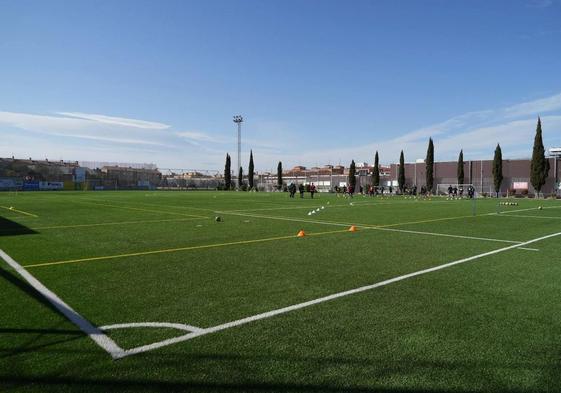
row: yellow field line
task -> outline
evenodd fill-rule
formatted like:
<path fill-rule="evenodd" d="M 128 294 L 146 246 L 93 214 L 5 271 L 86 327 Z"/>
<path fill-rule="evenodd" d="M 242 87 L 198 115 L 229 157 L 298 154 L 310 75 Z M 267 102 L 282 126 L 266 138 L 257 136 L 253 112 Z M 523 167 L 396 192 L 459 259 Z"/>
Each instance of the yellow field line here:
<path fill-rule="evenodd" d="M 282 236 L 267 238 L 220 243 L 204 245 L 183 247 L 168 249 L 155 250 L 131 253 L 111 255 L 95 257 L 76 259 L 51 262 L 24 265 L 25 268 L 43 267 L 48 266 L 86 262 L 113 259 L 149 255 L 185 251 L 214 248 L 237 245 L 258 243 L 297 238 L 296 234 L 295 235 Z M 345 230 L 339 230 L 311 233 L 310 233 L 305 236 L 317 236 L 345 232 L 349 232 L 346 228 Z"/>
<path fill-rule="evenodd" d="M 120 209 L 140 211 L 146 212 L 166 214 L 177 215 L 188 217 L 199 218 L 208 218 L 208 217 L 196 215 L 170 211 L 166 210 L 159 210 L 147 209 L 135 207 L 116 205 L 109 204 L 103 203 L 92 202 L 80 201 L 71 201 L 77 203 L 88 204 L 102 206 L 110 207 Z"/>
<path fill-rule="evenodd" d="M 140 224 L 152 223 L 173 222 L 193 221 L 194 220 L 207 219 L 205 218 L 190 217 L 188 218 L 167 219 L 157 220 L 144 220 L 132 221 L 112 222 L 98 223 L 86 224 L 64 225 L 54 226 L 34 227 L 29 229 L 35 230 L 54 229 L 76 228 L 87 227 L 106 226 L 117 225 Z"/>
<path fill-rule="evenodd" d="M 0 206 L 0 208 L 2 208 L 10 211 L 15 212 L 29 216 L 38 218 L 38 215 L 33 214 L 31 213 L 16 209 L 12 207 L 10 207 Z"/>

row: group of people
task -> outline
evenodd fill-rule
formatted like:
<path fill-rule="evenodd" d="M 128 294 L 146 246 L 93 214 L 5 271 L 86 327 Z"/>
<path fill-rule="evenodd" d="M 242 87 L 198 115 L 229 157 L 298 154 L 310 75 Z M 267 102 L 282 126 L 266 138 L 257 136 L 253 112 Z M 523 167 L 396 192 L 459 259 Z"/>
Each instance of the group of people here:
<path fill-rule="evenodd" d="M 300 198 L 304 198 L 305 192 L 309 192 L 312 199 L 313 199 L 317 189 L 314 183 L 305 186 L 303 183 L 297 185 L 291 181 L 288 188 L 290 198 L 295 198 L 296 193 L 299 192 Z M 363 186 L 359 186 L 359 192 L 361 195 L 376 196 L 385 194 L 386 190 L 384 186 L 378 186 L 369 185 L 366 191 Z M 355 191 L 354 187 L 349 184 L 347 185 L 339 186 L 335 186 L 334 190 L 339 198 L 340 196 L 353 198 Z M 458 197 L 462 198 L 464 193 L 464 189 L 462 186 L 458 187 L 450 185 L 448 188 L 448 196 L 454 198 Z M 409 195 L 417 195 L 417 186 L 412 186 L 414 187 L 404 189 L 402 194 Z M 475 194 L 475 188 L 470 185 L 467 189 L 468 198 L 474 198 Z M 426 187 L 422 186 L 420 191 L 420 195 L 426 195 L 427 191 Z M 394 188 L 390 185 L 387 190 L 391 196 L 394 194 Z"/>
<path fill-rule="evenodd" d="M 343 185 L 342 187 L 338 186 L 335 186 L 334 189 L 336 193 L 337 197 L 343 196 L 353 198 L 354 193 L 355 191 L 353 186 L 349 184 L 350 185 Z"/>
<path fill-rule="evenodd" d="M 458 197 L 458 192 L 460 198 L 463 197 L 463 191 L 464 193 L 463 187 L 460 186 L 459 190 L 458 187 L 450 185 L 448 188 L 448 196 L 451 197 Z"/>
<path fill-rule="evenodd" d="M 306 190 L 306 187 L 301 183 L 297 186 L 293 182 L 288 186 L 289 196 L 291 198 L 295 198 L 295 195 L 298 189 L 300 196 L 300 198 L 304 198 L 304 194 Z M 308 192 L 309 190 L 312 200 L 314 197 L 314 195 L 317 191 L 316 187 L 314 183 L 311 183 L 308 187 Z"/>
<path fill-rule="evenodd" d="M 455 186 L 449 185 L 448 190 L 448 197 L 456 198 L 457 197 L 462 198 L 464 193 L 464 189 L 461 185 L 459 188 Z M 472 199 L 475 195 L 475 188 L 471 185 L 469 185 L 467 189 L 468 198 Z"/>

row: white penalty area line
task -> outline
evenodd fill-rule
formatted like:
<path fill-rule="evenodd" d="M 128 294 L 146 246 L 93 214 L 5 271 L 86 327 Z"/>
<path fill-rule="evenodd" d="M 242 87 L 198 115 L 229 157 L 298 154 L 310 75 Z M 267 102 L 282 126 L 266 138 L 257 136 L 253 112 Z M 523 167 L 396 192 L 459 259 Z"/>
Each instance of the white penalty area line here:
<path fill-rule="evenodd" d="M 0 257 L 11 267 L 30 285 L 50 303 L 69 320 L 73 323 L 98 345 L 107 352 L 115 359 L 122 357 L 124 350 L 121 348 L 101 330 L 93 325 L 87 320 L 75 311 L 55 294 L 46 287 L 11 257 L 0 249 Z"/>
<path fill-rule="evenodd" d="M 522 243 L 509 246 L 462 259 L 429 268 L 406 274 L 365 286 L 333 294 L 308 301 L 262 313 L 215 326 L 194 331 L 184 335 L 154 343 L 122 351 L 120 358 L 142 353 L 186 341 L 198 337 L 247 324 L 253 322 L 269 318 L 340 298 L 367 291 L 411 278 L 440 270 L 503 252 L 523 246 L 561 235 L 561 232 L 558 232 L 530 240 Z"/>

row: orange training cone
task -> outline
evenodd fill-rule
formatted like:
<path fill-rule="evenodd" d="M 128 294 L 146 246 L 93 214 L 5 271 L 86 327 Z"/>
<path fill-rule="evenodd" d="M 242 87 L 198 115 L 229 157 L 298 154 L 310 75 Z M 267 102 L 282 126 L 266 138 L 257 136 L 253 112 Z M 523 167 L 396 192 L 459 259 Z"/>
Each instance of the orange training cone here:
<path fill-rule="evenodd" d="M 297 237 L 305 237 L 305 232 L 302 230 L 300 230 L 297 235 Z"/>
<path fill-rule="evenodd" d="M 358 230 L 355 225 L 353 225 L 347 230 L 350 232 L 356 232 Z"/>

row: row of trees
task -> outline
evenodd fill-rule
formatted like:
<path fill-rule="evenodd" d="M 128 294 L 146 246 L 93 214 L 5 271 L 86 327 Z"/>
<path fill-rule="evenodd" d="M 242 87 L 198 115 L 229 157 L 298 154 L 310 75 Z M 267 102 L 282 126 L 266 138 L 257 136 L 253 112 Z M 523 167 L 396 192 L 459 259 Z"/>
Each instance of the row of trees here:
<path fill-rule="evenodd" d="M 231 175 L 231 157 L 227 152 L 224 172 L 225 190 L 230 190 L 233 186 Z M 250 151 L 250 159 L 248 169 L 248 184 L 250 190 L 254 187 L 254 164 L 252 151 Z M 237 179 L 238 184 L 237 184 L 240 189 L 244 186 L 243 179 L 243 168 L 240 166 Z"/>
<path fill-rule="evenodd" d="M 549 162 L 545 157 L 545 150 L 542 137 L 541 119 L 538 118 L 532 156 L 530 174 L 530 181 L 535 190 L 539 194 L 548 177 L 550 167 Z M 428 192 L 432 192 L 434 185 L 434 144 L 432 138 L 429 138 L 425 162 L 426 168 L 426 188 Z M 502 153 L 500 144 L 497 144 L 494 154 L 492 173 L 493 173 L 494 189 L 498 196 L 503 179 L 502 164 Z M 398 187 L 403 193 L 405 186 L 405 164 L 404 153 L 402 149 L 399 160 Z M 231 158 L 229 154 L 226 154 L 226 160 L 224 172 L 225 188 L 227 190 L 233 187 L 231 176 Z M 374 165 L 371 182 L 374 187 L 380 186 L 380 177 L 379 158 L 378 151 L 375 152 Z M 460 150 L 457 166 L 457 176 L 458 184 L 464 184 L 465 179 L 464 172 L 464 163 L 463 150 Z M 250 156 L 247 176 L 249 189 L 254 189 L 254 163 L 252 151 L 250 151 Z M 356 166 L 354 160 L 352 160 L 349 168 L 348 181 L 349 185 L 356 189 Z M 282 163 L 280 160 L 277 167 L 277 188 L 282 190 L 283 182 L 283 170 Z M 243 187 L 243 169 L 241 166 L 238 173 L 237 184 L 240 189 Z"/>
<path fill-rule="evenodd" d="M 538 118 L 532 156 L 530 174 L 530 181 L 535 190 L 539 194 L 547 179 L 550 167 L 549 162 L 545 157 L 545 150 L 542 137 L 541 119 Z M 431 137 L 429 140 L 425 162 L 426 168 L 426 187 L 429 192 L 433 190 L 434 184 L 434 145 Z M 494 189 L 497 194 L 499 193 L 503 179 L 502 164 L 502 153 L 500 144 L 497 144 L 494 155 L 493 166 L 492 170 L 494 182 Z M 398 178 L 398 187 L 402 192 L 405 187 L 405 162 L 403 149 L 400 154 Z M 375 152 L 374 165 L 372 176 L 372 185 L 378 188 L 380 181 L 379 158 L 378 151 Z M 458 184 L 464 184 L 465 179 L 464 172 L 464 165 L 463 150 L 461 150 L 458 157 L 457 172 L 457 176 Z M 354 161 L 352 161 L 349 173 L 349 185 L 354 180 Z"/>
<path fill-rule="evenodd" d="M 231 157 L 227 152 L 226 157 L 224 172 L 225 190 L 229 190 L 233 188 L 233 184 L 231 174 Z M 253 157 L 252 150 L 250 150 L 250 156 L 248 168 L 248 173 L 247 177 L 248 183 L 248 189 L 254 189 L 254 179 L 255 175 L 254 168 L 254 161 Z M 277 167 L 277 188 L 282 190 L 283 180 L 283 172 L 282 163 L 280 160 Z M 238 189 L 242 189 L 244 185 L 243 180 L 243 168 L 240 166 L 238 173 L 237 181 L 237 185 Z"/>

